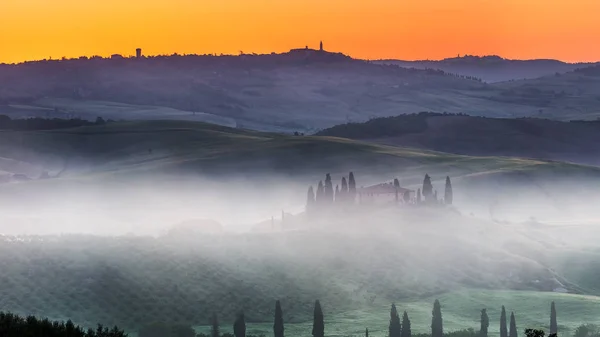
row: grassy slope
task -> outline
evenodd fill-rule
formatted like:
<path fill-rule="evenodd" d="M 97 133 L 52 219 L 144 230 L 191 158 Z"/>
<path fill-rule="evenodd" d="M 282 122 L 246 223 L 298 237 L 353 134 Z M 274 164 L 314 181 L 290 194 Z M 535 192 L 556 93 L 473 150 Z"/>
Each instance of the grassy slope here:
<path fill-rule="evenodd" d="M 598 174 L 596 169 L 578 165 L 511 158 L 462 156 L 404 148 L 374 145 L 345 139 L 325 137 L 293 137 L 248 131 L 198 123 L 168 121 L 130 122 L 104 126 L 40 132 L 0 132 L 0 156 L 35 162 L 41 165 L 53 165 L 57 171 L 68 152 L 76 165 L 69 168 L 65 178 L 14 185 L 6 190 L 31 187 L 35 189 L 45 184 L 56 187 L 64 179 L 86 177 L 93 181 L 122 173 L 125 178 L 144 172 L 190 172 L 227 173 L 270 168 L 281 174 L 320 175 L 325 171 L 342 172 L 361 166 L 361 173 L 401 172 L 404 181 L 418 183 L 424 172 L 443 174 L 451 173 L 453 177 L 468 179 L 501 174 L 523 173 L 528 176 L 543 174 Z M 113 258 L 103 257 L 104 245 L 97 245 L 98 251 L 69 262 L 66 269 L 82 278 L 84 285 L 87 276 L 105 278 L 107 282 L 113 282 L 115 277 L 122 280 L 112 284 L 117 288 L 113 291 L 96 286 L 67 289 L 68 297 L 75 305 L 56 301 L 62 290 L 53 293 L 50 280 L 46 283 L 47 293 L 33 281 L 8 283 L 34 300 L 26 306 L 15 296 L 3 297 L 3 308 L 45 314 L 50 312 L 47 304 L 52 303 L 61 313 L 79 317 L 78 321 L 91 322 L 90 317 L 107 322 L 119 321 L 127 311 L 140 313 L 127 324 L 136 324 L 174 310 L 170 306 L 153 308 L 164 298 L 171 296 L 179 274 L 188 269 L 184 263 L 174 269 L 167 264 L 160 265 L 157 271 L 162 275 L 158 283 L 144 281 L 142 287 L 133 286 L 140 279 L 131 275 L 115 273 L 114 269 L 101 269 Z M 271 289 L 267 286 L 268 274 L 256 275 L 249 281 L 247 273 L 231 266 L 224 269 L 219 268 L 209 283 L 215 286 L 223 282 L 219 275 L 230 275 L 235 269 L 239 279 L 262 285 L 250 292 L 261 299 L 253 304 L 267 311 L 255 313 L 260 317 L 268 317 Z M 294 310 L 297 320 L 310 314 L 310 301 L 304 292 L 321 276 L 317 269 L 315 274 L 298 273 L 298 269 L 292 269 L 298 275 L 304 275 L 289 288 L 285 288 L 285 276 L 279 275 L 277 292 L 284 294 L 293 293 L 303 298 Z M 331 293 L 327 304 L 336 308 L 340 323 L 339 330 L 354 325 L 348 332 L 361 331 L 366 323 L 350 325 L 352 301 L 346 302 L 343 293 Z M 228 296 L 218 287 L 211 290 L 197 288 L 192 282 L 185 286 L 192 288 L 199 304 L 203 296 Z M 139 264 L 135 260 L 139 255 L 115 249 L 111 254 L 117 254 L 114 259 L 127 268 L 127 263 Z M 415 309 L 415 325 L 419 327 L 418 311 L 428 314 L 431 298 L 416 301 L 415 308 L 422 302 L 422 309 Z M 78 298 L 97 298 L 99 305 L 87 312 Z M 209 309 L 205 303 L 200 309 L 189 313 L 196 322 L 208 315 Z M 181 303 L 194 309 L 189 298 L 181 298 L 169 304 Z M 377 286 L 387 299 L 392 288 L 385 289 L 385 281 Z M 356 316 L 365 317 L 364 322 L 377 321 L 374 317 L 357 311 Z M 100 258 L 90 271 L 85 267 L 93 257 Z M 235 280 L 227 280 L 229 287 L 247 287 Z M 124 297 L 131 297 L 135 307 L 120 303 Z M 234 298 L 224 297 L 224 302 L 243 299 L 243 291 Z M 457 315 L 452 321 L 466 321 L 468 316 Z M 26 269 L 13 270 L 12 275 L 29 273 Z M 479 299 L 469 310 L 477 310 L 483 300 Z M 204 265 L 212 268 L 213 261 L 204 261 L 195 267 Z M 325 283 L 326 289 L 336 290 L 338 285 Z M 231 312 L 235 308 L 225 308 L 221 302 L 220 311 Z M 66 286 L 70 283 L 56 280 L 57 275 L 51 279 Z M 477 270 L 470 267 L 465 271 L 470 275 Z M 455 323 L 454 327 L 473 326 L 468 324 Z M 163 278 L 166 272 L 175 273 L 172 277 Z M 37 289 L 43 293 L 31 293 L 29 289 Z M 32 264 L 38 261 L 37 257 L 27 261 Z M 150 259 L 146 262 L 151 266 L 156 260 Z M 459 273 L 451 276 L 458 279 L 463 276 Z M 434 283 L 424 287 L 438 288 Z M 145 305 L 153 310 L 140 310 Z M 67 250 L 60 254 L 74 255 Z M 539 317 L 532 310 L 531 317 Z M 499 305 L 500 300 L 488 305 Z M 328 275 L 326 279 L 337 279 Z M 124 261 L 122 256 L 130 256 Z"/>
<path fill-rule="evenodd" d="M 441 301 L 445 332 L 471 328 L 477 330 L 479 326 L 480 310 L 486 307 L 490 320 L 489 336 L 499 336 L 499 326 L 501 306 L 505 305 L 509 319 L 511 310 L 515 312 L 519 336 L 524 336 L 524 328 L 541 328 L 547 331 L 549 327 L 550 302 L 555 301 L 558 313 L 559 333 L 564 336 L 570 336 L 580 324 L 589 323 L 596 324 L 600 323 L 597 313 L 600 309 L 600 297 L 520 291 L 493 291 L 472 289 L 446 293 L 437 298 Z M 389 305 L 367 310 L 357 310 L 328 315 L 326 303 L 324 306 L 327 336 L 364 336 L 364 329 L 369 327 L 369 334 L 378 337 L 384 337 L 388 335 L 389 315 Z M 400 312 L 406 310 L 411 320 L 411 329 L 413 333 L 430 333 L 431 310 L 435 297 L 398 302 L 397 307 Z M 293 336 L 310 336 L 312 322 L 286 325 L 286 332 Z M 272 333 L 272 323 L 250 323 L 247 328 L 249 333 L 268 335 Z M 209 333 L 209 326 L 199 326 L 195 328 L 199 332 Z M 232 332 L 230 325 L 224 325 L 223 331 Z"/>
<path fill-rule="evenodd" d="M 452 153 L 471 155 L 496 155 L 558 160 L 590 164 L 600 163 L 596 158 L 600 153 L 594 145 L 600 140 L 600 123 L 562 122 L 543 119 L 507 119 L 464 116 L 449 116 L 426 114 L 402 115 L 393 117 L 374 119 L 364 123 L 352 123 L 339 125 L 322 131 L 316 134 L 367 140 L 383 144 L 414 147 Z"/>
<path fill-rule="evenodd" d="M 223 173 L 269 169 L 281 174 L 303 174 L 324 170 L 344 172 L 358 167 L 367 172 L 396 172 L 401 169 L 408 175 L 414 172 L 421 176 L 424 170 L 431 173 L 446 172 L 455 175 L 479 174 L 488 172 L 580 170 L 584 172 L 596 172 L 590 167 L 523 159 L 499 157 L 474 157 L 449 154 L 425 150 L 379 145 L 339 138 L 306 136 L 298 137 L 249 131 L 193 122 L 169 121 L 150 121 L 146 122 L 125 122 L 102 126 L 81 127 L 76 129 L 32 132 L 0 132 L 0 157 L 10 158 L 38 165 L 53 172 L 62 170 L 68 161 L 66 173 L 123 172 L 138 170 L 153 172 L 173 172 L 177 171 Z"/>

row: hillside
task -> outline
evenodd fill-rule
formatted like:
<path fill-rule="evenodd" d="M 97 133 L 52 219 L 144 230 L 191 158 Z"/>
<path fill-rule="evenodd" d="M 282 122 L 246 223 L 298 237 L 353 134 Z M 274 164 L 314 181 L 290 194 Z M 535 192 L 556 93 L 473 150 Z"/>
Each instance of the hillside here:
<path fill-rule="evenodd" d="M 46 171 L 52 176 L 75 177 L 93 174 L 129 175 L 142 173 L 155 174 L 165 173 L 174 174 L 186 173 L 197 175 L 228 175 L 239 173 L 242 166 L 244 174 L 259 175 L 265 173 L 279 175 L 295 174 L 299 177 L 313 177 L 327 171 L 338 175 L 355 169 L 373 175 L 403 171 L 407 180 L 413 174 L 420 178 L 424 169 L 433 174 L 444 173 L 456 176 L 478 173 L 495 172 L 528 171 L 560 174 L 562 170 L 579 170 L 584 174 L 596 174 L 596 170 L 591 167 L 506 157 L 472 157 L 404 147 L 381 145 L 338 137 L 353 137 L 353 134 L 336 134 L 336 130 L 343 130 L 343 126 L 319 133 L 336 137 L 310 136 L 291 136 L 231 128 L 202 123 L 179 121 L 146 121 L 142 122 L 125 122 L 46 131 L 0 131 L 0 153 L 2 170 L 36 179 Z M 465 117 L 430 117 L 422 114 L 395 118 L 413 119 L 428 130 L 429 120 L 444 119 L 505 122 L 521 131 L 530 131 L 539 133 L 539 129 L 529 127 L 526 120 L 500 120 Z M 572 124 L 576 127 L 595 128 L 594 123 Z M 377 129 L 377 134 L 391 137 L 387 129 Z M 539 121 L 560 126 L 566 123 Z M 402 126 L 412 125 L 401 122 Z"/>
<path fill-rule="evenodd" d="M 586 108 L 574 111 L 567 106 L 560 109 L 547 109 L 540 100 L 525 101 L 522 97 L 503 96 L 504 88 L 446 74 L 439 70 L 410 69 L 353 59 L 341 54 L 301 49 L 282 54 L 227 56 L 171 56 L 134 59 L 86 59 L 46 61 L 0 66 L 0 113 L 13 117 L 36 116 L 77 116 L 93 120 L 98 116 L 116 120 L 171 119 L 209 122 L 229 126 L 259 130 L 285 132 L 310 132 L 349 121 L 365 121 L 372 117 L 383 117 L 418 111 L 430 111 L 460 113 L 498 117 L 520 117 L 537 115 L 542 108 L 550 119 L 565 119 L 565 114 L 591 119 L 597 112 L 595 103 L 571 97 L 577 104 Z"/>
<path fill-rule="evenodd" d="M 530 79 L 573 71 L 573 70 L 590 66 L 595 64 L 587 63 L 566 63 L 561 61 L 548 59 L 520 60 L 515 60 L 505 59 L 498 56 L 485 56 L 481 57 L 477 56 L 466 55 L 453 58 L 449 58 L 437 61 L 431 60 L 406 61 L 400 60 L 379 60 L 375 63 L 397 65 L 408 68 L 425 69 L 438 69 L 449 73 L 478 78 L 488 83 L 501 82 L 515 80 Z"/>
<path fill-rule="evenodd" d="M 455 186 L 455 199 L 461 210 L 488 218 L 522 220 L 530 217 L 564 219 L 576 215 L 588 214 L 590 204 L 577 201 L 582 197 L 590 201 L 595 200 L 600 186 L 600 170 L 594 167 L 557 162 L 507 157 L 457 155 L 413 148 L 384 145 L 342 138 L 315 136 L 290 136 L 237 129 L 201 123 L 177 121 L 116 122 L 104 125 L 45 131 L 0 131 L 0 170 L 4 172 L 4 180 L 12 183 L 0 185 L 1 216 L 9 218 L 0 227 L 4 233 L 46 233 L 58 228 L 68 232 L 104 233 L 155 233 L 167 225 L 197 217 L 218 219 L 246 230 L 250 224 L 268 219 L 284 210 L 295 213 L 304 209 L 307 186 L 314 185 L 329 172 L 339 185 L 340 178 L 352 170 L 357 176 L 359 187 L 399 179 L 402 186 L 416 189 L 421 186 L 425 172 L 432 176 L 435 187 L 441 191 L 445 177 L 450 176 Z M 80 214 L 97 214 L 91 219 L 81 224 Z M 236 213 L 229 212 L 232 203 L 239 205 Z M 578 190 L 578 194 L 563 193 L 563 189 Z M 195 204 L 210 205 L 199 212 Z M 60 224 L 46 226 L 52 218 Z M 262 198 L 255 198 L 256 191 L 260 191 Z M 28 211 L 33 207 L 37 208 L 35 214 Z"/>
<path fill-rule="evenodd" d="M 555 118 L 559 114 L 561 120 L 583 119 L 599 119 L 600 115 L 594 107 L 598 105 L 600 94 L 600 64 L 575 70 L 571 72 L 522 81 L 499 83 L 496 87 L 500 91 L 489 98 L 494 101 L 515 103 L 527 105 L 534 105 L 539 107 L 536 117 L 545 118 Z"/>
<path fill-rule="evenodd" d="M 594 165 L 600 164 L 600 150 L 595 146 L 600 140 L 600 122 L 563 122 L 541 119 L 500 119 L 423 113 L 370 120 L 364 123 L 344 124 L 320 131 L 317 135 L 341 137 L 371 141 L 377 143 L 398 146 L 405 146 L 466 155 L 483 156 L 509 156 L 573 162 Z"/>
<path fill-rule="evenodd" d="M 520 324 L 544 324 L 543 316 L 551 299 L 556 299 L 561 309 L 561 325 L 571 330 L 582 321 L 593 322 L 592 312 L 597 311 L 600 302 L 597 297 L 560 294 L 552 291 L 559 286 L 577 290 L 578 275 L 552 263 L 551 257 L 584 253 L 587 246 L 573 241 L 565 241 L 565 233 L 581 232 L 576 230 L 556 232 L 556 236 L 540 238 L 532 237 L 540 229 L 524 226 L 503 226 L 446 212 L 436 213 L 389 210 L 367 214 L 355 213 L 311 225 L 319 228 L 309 229 L 308 224 L 300 230 L 259 234 L 207 234 L 160 237 L 111 237 L 77 236 L 5 237 L 0 243 L 0 264 L 3 270 L 0 309 L 61 319 L 69 317 L 79 324 L 92 325 L 99 321 L 113 322 L 132 331 L 141 324 L 159 319 L 202 326 L 213 311 L 218 313 L 222 322 L 230 322 L 238 309 L 244 309 L 248 320 L 257 329 L 271 322 L 274 299 L 281 299 L 290 330 L 297 330 L 311 319 L 313 299 L 319 298 L 325 309 L 329 329 L 357 333 L 370 321 L 376 336 L 385 325 L 378 327 L 392 301 L 409 311 L 415 323 L 415 332 L 425 332 L 433 298 L 442 299 L 448 330 L 470 327 L 477 322 L 477 310 L 488 307 L 492 316 L 502 303 L 517 312 Z M 354 314 L 359 315 L 357 323 L 346 322 Z"/>

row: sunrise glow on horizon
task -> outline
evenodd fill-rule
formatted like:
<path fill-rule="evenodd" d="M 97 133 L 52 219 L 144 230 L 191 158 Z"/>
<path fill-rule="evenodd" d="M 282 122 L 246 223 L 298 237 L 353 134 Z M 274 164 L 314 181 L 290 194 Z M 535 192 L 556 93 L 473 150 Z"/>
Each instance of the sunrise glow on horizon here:
<path fill-rule="evenodd" d="M 284 52 L 290 49 L 305 47 L 318 48 L 319 41 L 323 40 L 326 50 L 340 52 L 362 59 L 439 59 L 461 55 L 497 55 L 514 59 L 552 58 L 570 62 L 600 61 L 600 46 L 597 42 L 600 32 L 600 1 L 590 0 L 379 0 L 130 0 L 1 0 L 0 5 L 0 62 L 10 63 L 51 58 L 120 54 L 133 56 L 136 47 L 142 48 L 145 55 L 174 54 L 223 54 Z"/>

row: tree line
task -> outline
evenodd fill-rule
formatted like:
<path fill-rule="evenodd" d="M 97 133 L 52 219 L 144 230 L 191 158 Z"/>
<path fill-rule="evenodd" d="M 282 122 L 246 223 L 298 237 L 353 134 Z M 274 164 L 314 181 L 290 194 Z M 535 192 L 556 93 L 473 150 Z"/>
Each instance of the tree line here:
<path fill-rule="evenodd" d="M 66 322 L 51 321 L 47 319 L 39 319 L 33 316 L 29 316 L 25 318 L 19 316 L 11 313 L 0 312 L 0 336 L 5 337 L 127 337 L 127 334 L 116 326 L 110 329 L 99 324 L 95 330 L 91 329 L 86 330 L 76 325 L 70 320 Z"/>

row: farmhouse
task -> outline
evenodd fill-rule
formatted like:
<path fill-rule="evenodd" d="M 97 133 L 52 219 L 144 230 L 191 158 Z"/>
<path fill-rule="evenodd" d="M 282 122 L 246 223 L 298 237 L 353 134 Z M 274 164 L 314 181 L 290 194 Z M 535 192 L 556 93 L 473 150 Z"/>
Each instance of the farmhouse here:
<path fill-rule="evenodd" d="M 397 186 L 390 182 L 391 183 L 382 183 L 357 189 L 358 198 L 359 204 L 377 204 L 400 203 L 409 203 L 415 198 L 415 191 Z"/>

